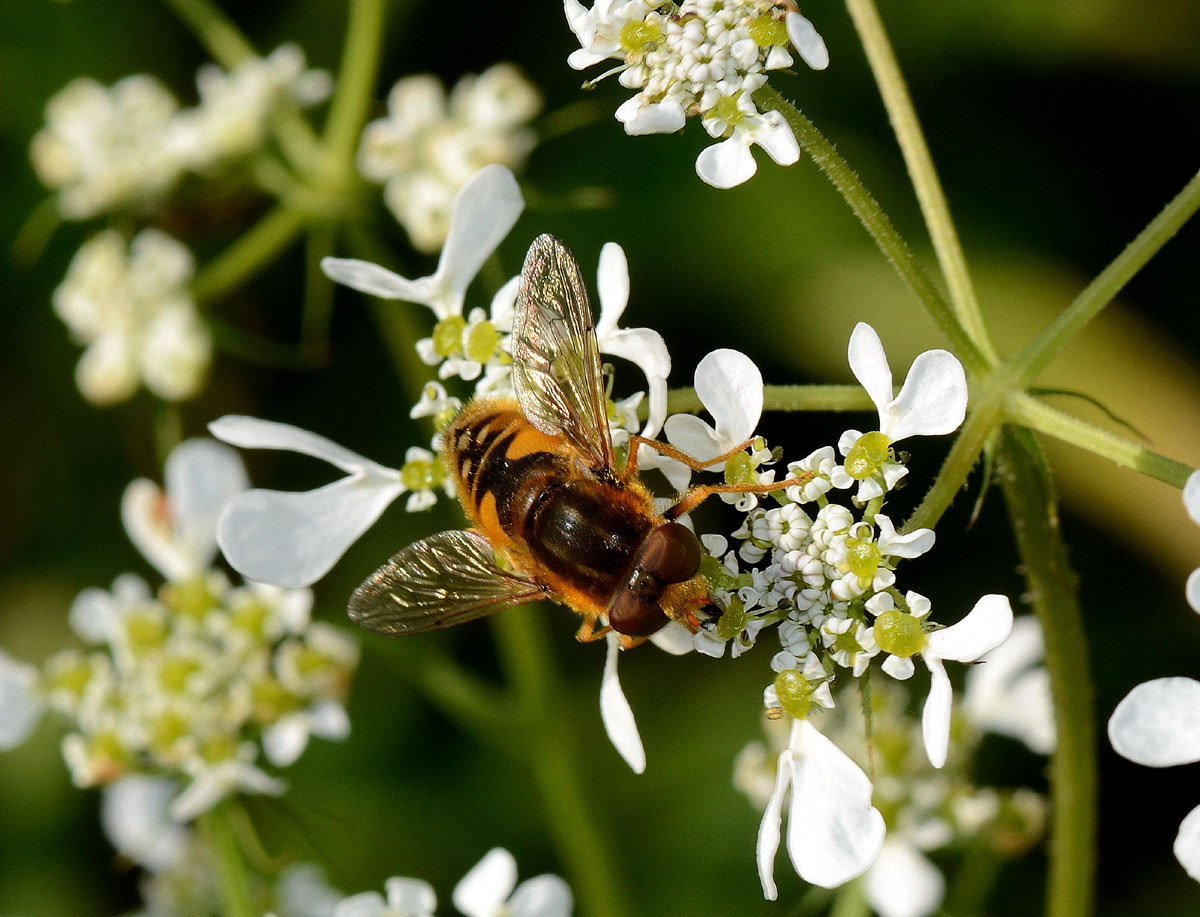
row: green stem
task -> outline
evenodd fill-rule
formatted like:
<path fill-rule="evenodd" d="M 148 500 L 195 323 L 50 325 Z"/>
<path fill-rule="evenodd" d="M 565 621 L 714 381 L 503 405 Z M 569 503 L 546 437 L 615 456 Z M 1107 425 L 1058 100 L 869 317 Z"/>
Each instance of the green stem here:
<path fill-rule="evenodd" d="M 862 181 L 832 144 L 807 117 L 770 85 L 765 85 L 754 93 L 754 99 L 762 108 L 778 110 L 791 128 L 800 146 L 832 183 L 905 283 L 911 289 L 945 335 L 969 374 L 977 377 L 991 364 L 962 328 L 954 311 L 921 267 L 912 251 Z"/>
<path fill-rule="evenodd" d="M 352 0 L 340 68 L 323 138 L 328 161 L 327 166 L 339 182 L 354 174 L 354 155 L 373 95 L 382 41 L 385 5 L 384 0 Z"/>
<path fill-rule="evenodd" d="M 1057 409 L 1026 393 L 1016 392 L 1009 396 L 1006 405 L 1006 418 L 1014 423 L 1031 428 L 1109 459 L 1119 465 L 1133 469 L 1177 487 L 1182 487 L 1194 469 L 1183 463 L 1173 460 L 1117 435 Z"/>
<path fill-rule="evenodd" d="M 212 302 L 238 286 L 268 264 L 299 235 L 305 224 L 306 217 L 302 212 L 286 205 L 278 205 L 220 255 L 199 271 L 192 285 L 192 293 L 198 304 L 203 306 Z"/>
<path fill-rule="evenodd" d="M 333 224 L 323 222 L 310 225 L 305 254 L 305 289 L 300 321 L 300 340 L 305 348 L 324 356 L 328 354 L 330 330 L 332 320 L 334 296 L 334 287 L 321 270 L 320 263 L 325 256 L 332 254 L 336 233 Z"/>
<path fill-rule="evenodd" d="M 953 304 L 966 331 L 989 361 L 994 363 L 999 359 L 991 343 L 969 274 L 966 262 L 946 199 L 897 60 L 873 0 L 847 0 L 847 7 L 862 43 L 903 156 Z"/>
<path fill-rule="evenodd" d="M 538 616 L 544 608 L 527 606 L 507 610 L 493 620 L 500 653 L 507 676 L 532 732 L 523 748 L 542 798 L 544 812 L 568 873 L 582 913 L 602 917 L 620 917 L 630 913 L 622 892 L 629 887 L 617 873 L 617 862 L 589 803 L 588 788 L 600 785 L 583 777 L 586 772 L 577 752 L 579 744 L 571 729 L 575 719 L 565 703 L 566 691 L 561 679 L 544 622 Z"/>
<path fill-rule="evenodd" d="M 1051 759 L 1051 815 L 1049 871 L 1046 910 L 1047 917 L 1084 917 L 1091 913 L 1095 863 L 1097 783 L 1096 730 L 1086 636 L 1073 573 L 1060 532 L 1053 486 L 1038 445 L 1031 432 L 1004 427 L 998 452 L 999 478 L 1008 508 L 1030 600 L 1041 625 L 1045 644 L 1045 665 L 1049 673 L 1058 743 Z"/>
<path fill-rule="evenodd" d="M 247 57 L 257 56 L 257 51 L 241 32 L 224 14 L 217 5 L 207 0 L 163 0 L 193 32 L 215 61 L 228 70 Z"/>
<path fill-rule="evenodd" d="M 1176 196 L 1076 298 L 1073 302 L 1010 362 L 1014 389 L 1025 389 L 1066 343 L 1106 306 L 1124 286 L 1200 207 L 1200 173 L 1196 174 Z"/>
<path fill-rule="evenodd" d="M 231 818 L 232 808 L 236 803 L 226 800 L 201 817 L 201 823 L 211 845 L 215 860 L 216 872 L 219 880 L 222 903 L 222 913 L 231 917 L 256 917 L 261 911 L 255 907 L 250 887 L 245 858 L 240 848 Z"/>
<path fill-rule="evenodd" d="M 994 393 L 982 392 L 972 403 L 972 409 L 968 414 L 930 489 L 902 527 L 904 532 L 910 532 L 918 528 L 934 528 L 953 500 L 960 492 L 1001 418 L 1002 400 Z"/>
<path fill-rule="evenodd" d="M 857 385 L 768 385 L 764 386 L 763 412 L 834 412 L 875 411 L 874 406 L 864 389 Z M 694 388 L 671 389 L 668 394 L 668 413 L 698 413 L 704 409 Z"/>

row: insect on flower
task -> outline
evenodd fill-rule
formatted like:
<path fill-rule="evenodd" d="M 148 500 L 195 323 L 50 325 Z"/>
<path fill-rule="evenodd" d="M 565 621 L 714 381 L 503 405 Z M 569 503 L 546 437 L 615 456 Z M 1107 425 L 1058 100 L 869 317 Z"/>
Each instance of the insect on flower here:
<path fill-rule="evenodd" d="M 692 487 L 662 514 L 637 474 L 638 446 L 650 447 L 697 470 L 722 462 L 745 449 L 748 443 L 703 462 L 662 443 L 632 434 L 627 461 L 618 469 L 607 418 L 605 388 L 594 325 L 580 270 L 569 250 L 559 240 L 544 234 L 533 242 L 522 269 L 512 343 L 515 397 L 480 398 L 468 404 L 446 430 L 442 456 L 473 529 L 438 533 L 401 550 L 360 585 L 349 601 L 349 616 L 367 630 L 386 635 L 419 633 L 463 623 L 527 601 L 548 597 L 584 616 L 577 638 L 589 642 L 614 629 L 628 649 L 674 620 L 695 631 L 700 624 L 693 612 L 711 602 L 708 583 L 699 572 L 702 550 L 694 533 L 677 520 L 715 492 L 765 492 L 796 484 L 796 479 L 766 484 L 724 484 Z"/>

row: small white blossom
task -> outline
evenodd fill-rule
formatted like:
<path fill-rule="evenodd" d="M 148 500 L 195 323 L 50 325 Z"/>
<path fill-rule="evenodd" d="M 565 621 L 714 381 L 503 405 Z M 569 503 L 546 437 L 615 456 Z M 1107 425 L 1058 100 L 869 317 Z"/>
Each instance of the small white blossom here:
<path fill-rule="evenodd" d="M 600 706 L 602 718 L 606 731 L 614 747 L 635 773 L 643 773 L 646 765 L 646 756 L 633 714 L 621 688 L 617 670 L 620 642 L 617 634 L 611 630 L 606 636 L 607 652 L 600 693 Z"/>
<path fill-rule="evenodd" d="M 42 706 L 36 694 L 38 683 L 37 670 L 32 666 L 18 662 L 0 649 L 0 750 L 12 749 L 23 743 L 36 725 L 41 713 Z"/>
<path fill-rule="evenodd" d="M 1137 685 L 1116 707 L 1108 722 L 1108 736 L 1114 750 L 1131 761 L 1150 767 L 1167 767 L 1200 761 L 1200 682 L 1190 678 L 1170 677 L 1156 679 Z M 1191 877 L 1200 882 L 1200 805 L 1184 816 L 1173 846 L 1174 855 Z"/>
<path fill-rule="evenodd" d="M 489 165 L 479 170 L 455 195 L 448 233 L 434 274 L 415 280 L 409 280 L 375 264 L 354 259 L 326 258 L 321 261 L 322 270 L 333 280 L 372 296 L 427 305 L 439 320 L 462 316 L 466 290 L 485 260 L 493 253 L 515 223 L 525 205 L 512 171 L 502 165 Z"/>
<path fill-rule="evenodd" d="M 182 163 L 164 141 L 167 128 L 179 105 L 169 91 L 153 76 L 131 75 L 106 88 L 90 78 L 76 79 L 53 97 L 46 106 L 46 125 L 33 139 L 29 153 L 41 181 L 58 193 L 58 208 L 67 219 L 85 219 L 119 207 L 141 208 L 152 206 L 171 188 L 181 172 Z"/>
<path fill-rule="evenodd" d="M 964 717 L 977 729 L 1013 737 L 1023 742 L 1036 753 L 1049 754 L 1055 749 L 1056 735 L 1048 671 L 1040 664 L 1044 655 L 1043 636 L 1036 617 L 1024 616 L 1015 620 L 1010 636 L 999 646 L 983 657 L 980 664 L 969 667 L 961 710 Z"/>
<path fill-rule="evenodd" d="M 433 917 L 436 907 L 436 895 L 431 886 L 422 880 L 403 877 L 392 877 L 384 882 L 386 898 L 375 892 L 364 892 L 344 899 L 333 909 L 333 917 Z"/>
<path fill-rule="evenodd" d="M 54 309 L 86 349 L 76 369 L 76 383 L 85 397 L 97 404 L 109 404 L 129 398 L 142 382 L 156 395 L 167 400 L 181 400 L 195 395 L 203 382 L 211 357 L 212 341 L 198 315 L 188 289 L 195 266 L 187 247 L 158 230 L 146 229 L 136 236 L 128 248 L 118 232 L 108 229 L 89 240 L 74 256 L 66 277 L 53 294 Z"/>
<path fill-rule="evenodd" d="M 210 567 L 217 548 L 216 539 L 217 521 L 225 503 L 249 487 L 244 467 L 235 452 L 222 444 L 206 439 L 191 439 L 177 446 L 168 458 L 164 471 L 166 492 L 149 479 L 137 479 L 128 486 L 122 498 L 121 516 L 128 535 L 147 560 L 168 580 L 180 581 L 199 576 Z"/>
<path fill-rule="evenodd" d="M 179 793 L 179 786 L 171 779 L 134 773 L 124 776 L 105 786 L 101 797 L 100 818 L 105 832 L 118 853 L 152 872 L 164 872 L 178 864 L 190 851 L 192 839 L 190 830 L 168 817 L 169 802 Z"/>
<path fill-rule="evenodd" d="M 400 471 L 381 466 L 318 435 L 287 425 L 232 414 L 211 423 L 208 428 L 217 438 L 241 448 L 285 449 L 328 461 L 348 474 L 345 478 L 323 487 L 301 493 L 256 489 L 239 494 L 227 504 L 218 523 L 217 540 L 223 554 L 233 567 L 250 579 L 281 586 L 305 586 L 321 578 L 345 552 L 406 489 Z"/>
<path fill-rule="evenodd" d="M 193 171 L 206 172 L 225 162 L 254 153 L 264 146 L 275 116 L 289 106 L 304 106 L 323 101 L 331 92 L 332 80 L 326 71 L 306 69 L 303 51 L 294 44 L 283 44 L 265 58 L 251 56 L 239 61 L 228 73 L 214 64 L 203 65 L 197 73 L 196 81 L 200 100 L 196 107 L 180 113 L 171 120 L 164 142 L 182 164 Z"/>
<path fill-rule="evenodd" d="M 454 906 L 467 917 L 570 917 L 573 901 L 572 895 L 565 881 L 556 875 L 547 874 L 535 877 L 516 885 L 517 867 L 514 857 L 504 848 L 494 848 L 485 855 L 456 886 L 452 895 Z"/>
<path fill-rule="evenodd" d="M 798 875 L 809 883 L 831 889 L 863 873 L 877 857 L 884 839 L 885 825 L 881 813 L 871 805 L 872 786 L 864 771 L 805 718 L 794 721 L 789 745 L 778 757 L 776 783 L 765 810 L 758 837 L 757 859 L 764 896 L 771 901 L 778 897 L 774 874 L 774 862 L 781 837 L 781 822 L 785 798 L 791 790 L 786 840 L 789 856 Z"/>
<path fill-rule="evenodd" d="M 1193 521 L 1200 525 L 1200 471 L 1196 471 L 1190 475 L 1183 489 L 1183 500 L 1186 510 Z M 1186 585 L 1186 595 L 1188 603 L 1195 611 L 1200 612 L 1200 567 L 1189 575 Z"/>
<path fill-rule="evenodd" d="M 446 238 L 451 221 L 451 203 L 462 187 L 479 169 L 494 163 L 518 170 L 535 143 L 535 134 L 526 124 L 541 110 L 541 94 L 512 64 L 500 63 L 481 74 L 463 76 L 448 97 L 440 80 L 430 75 L 408 76 L 394 84 L 388 98 L 388 116 L 365 126 L 358 154 L 358 168 L 366 179 L 385 184 L 384 197 L 387 206 L 409 234 L 415 248 L 428 252 L 436 250 Z"/>

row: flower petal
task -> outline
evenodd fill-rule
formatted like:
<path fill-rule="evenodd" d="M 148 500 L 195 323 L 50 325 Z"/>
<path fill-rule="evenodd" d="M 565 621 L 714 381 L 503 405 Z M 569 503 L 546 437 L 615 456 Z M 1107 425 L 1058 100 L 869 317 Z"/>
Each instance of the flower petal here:
<path fill-rule="evenodd" d="M 736 131 L 730 138 L 710 146 L 701 151 L 696 160 L 695 167 L 697 174 L 703 181 L 716 188 L 727 189 L 741 184 L 753 177 L 757 170 L 757 164 L 750 150 L 750 134 L 744 130 Z"/>
<path fill-rule="evenodd" d="M 670 100 L 647 104 L 642 98 L 636 96 L 629 99 L 617 108 L 614 116 L 623 123 L 627 135 L 634 136 L 662 133 L 672 133 L 683 129 L 686 121 L 686 114 L 678 101 Z"/>
<path fill-rule="evenodd" d="M 889 838 L 885 841 L 878 857 L 864 878 L 864 892 L 870 907 L 881 917 L 927 917 L 938 910 L 945 896 L 945 880 L 939 869 L 913 845 L 904 841 L 895 841 Z"/>
<path fill-rule="evenodd" d="M 1200 612 L 1200 568 L 1190 574 L 1186 583 L 1185 590 L 1186 599 L 1190 607 L 1195 611 Z"/>
<path fill-rule="evenodd" d="M 433 297 L 434 285 L 431 277 L 409 280 L 377 264 L 357 259 L 326 257 L 320 263 L 322 271 L 333 281 L 366 294 L 380 298 L 429 305 Z"/>
<path fill-rule="evenodd" d="M 37 671 L 33 666 L 17 661 L 0 649 L 0 750 L 12 749 L 23 743 L 35 726 L 43 710 L 35 694 L 38 677 Z"/>
<path fill-rule="evenodd" d="M 287 424 L 241 415 L 226 415 L 208 425 L 209 431 L 220 440 L 241 448 L 259 448 L 292 451 L 324 460 L 348 473 L 381 473 L 385 476 L 398 474 L 394 470 L 378 464 L 319 435 Z"/>
<path fill-rule="evenodd" d="M 1176 838 L 1173 845 L 1173 852 L 1190 877 L 1196 881 L 1200 881 L 1200 806 L 1190 811 L 1181 824 Z"/>
<path fill-rule="evenodd" d="M 154 873 L 161 872 L 176 863 L 188 852 L 190 837 L 187 829 L 171 820 L 167 813 L 169 803 L 179 790 L 173 780 L 132 773 L 119 778 L 103 788 L 100 812 L 101 824 L 110 841 L 120 854 Z"/>
<path fill-rule="evenodd" d="M 799 160 L 799 147 L 795 136 L 790 127 L 779 112 L 772 110 L 764 114 L 751 131 L 753 142 L 761 146 L 778 165 L 791 165 Z"/>
<path fill-rule="evenodd" d="M 1192 473 L 1187 480 L 1182 491 L 1182 497 L 1186 510 L 1193 521 L 1200 526 L 1200 470 Z"/>
<path fill-rule="evenodd" d="M 1189 678 L 1167 677 L 1138 684 L 1116 707 L 1108 722 L 1108 735 L 1113 748 L 1121 755 L 1139 764 L 1156 768 L 1200 761 L 1200 682 Z"/>
<path fill-rule="evenodd" d="M 641 435 L 647 438 L 653 438 L 661 428 L 667 413 L 667 380 L 671 367 L 669 352 L 664 340 L 658 332 L 648 328 L 611 330 L 598 342 L 601 352 L 625 359 L 637 365 L 646 377 L 648 385 L 648 418 Z"/>
<path fill-rule="evenodd" d="M 218 529 L 218 543 L 230 564 L 247 578 L 279 586 L 290 587 L 307 586 L 321 578 L 365 530 L 370 527 L 404 489 L 398 480 L 389 482 L 369 478 L 349 477 L 312 491 L 294 493 L 255 489 L 241 494 L 229 503 L 221 517 Z"/>
<path fill-rule="evenodd" d="M 863 873 L 875 859 L 881 848 L 885 834 L 884 817 L 871 805 L 872 785 L 865 772 L 807 720 L 798 723 L 800 747 L 792 760 L 792 790 L 787 831 L 788 852 L 797 872 L 805 881 L 826 888 L 834 888 Z"/>
<path fill-rule="evenodd" d="M 962 662 L 975 661 L 1003 643 L 1011 633 L 1013 622 L 1011 606 L 1006 595 L 990 594 L 980 598 L 968 615 L 954 625 L 929 633 L 926 640 L 927 658 L 931 655 Z"/>
<path fill-rule="evenodd" d="M 951 432 L 960 426 L 965 416 L 968 392 L 964 370 L 956 357 L 944 350 L 931 350 L 919 354 L 912 364 L 901 390 L 890 406 L 890 417 L 882 431 L 894 442 L 916 435 L 943 435 Z"/>
<path fill-rule="evenodd" d="M 869 324 L 859 322 L 853 329 L 848 346 L 848 362 L 855 377 L 867 392 L 879 413 L 881 429 L 884 425 L 889 404 L 892 400 L 892 374 L 879 336 Z"/>
<path fill-rule="evenodd" d="M 768 900 L 776 900 L 778 892 L 773 876 L 774 863 L 781 837 L 782 804 L 784 795 L 791 782 L 793 753 L 789 748 L 779 754 L 775 784 L 764 811 L 758 834 L 756 848 L 756 856 L 760 880 L 764 896 Z"/>
<path fill-rule="evenodd" d="M 516 884 L 517 866 L 514 857 L 507 850 L 497 847 L 489 851 L 458 883 L 453 890 L 452 899 L 454 906 L 467 917 L 494 917 L 499 911 Z"/>
<path fill-rule="evenodd" d="M 463 297 L 468 286 L 486 259 L 493 253 L 515 224 L 525 205 L 519 186 L 511 170 L 500 164 L 491 164 L 480 169 L 457 193 L 453 202 L 448 235 L 434 277 L 435 286 L 444 292 L 451 309 L 444 314 L 435 307 L 435 312 L 440 319 L 449 314 L 461 314 Z"/>
<path fill-rule="evenodd" d="M 685 627 L 674 621 L 672 621 L 649 638 L 650 642 L 665 652 L 672 655 L 684 655 L 694 650 L 693 636 Z"/>
<path fill-rule="evenodd" d="M 436 907 L 436 896 L 432 886 L 423 880 L 405 877 L 392 877 L 384 881 L 388 910 L 410 917 L 432 917 Z"/>
<path fill-rule="evenodd" d="M 697 395 L 714 419 L 717 436 L 730 448 L 747 439 L 753 434 L 761 415 L 763 400 L 763 383 L 761 373 L 755 363 L 746 355 L 731 349 L 718 349 L 706 355 L 697 366 L 694 379 Z"/>
<path fill-rule="evenodd" d="M 172 451 L 165 464 L 164 476 L 167 499 L 174 522 L 176 539 L 182 549 L 188 552 L 198 570 L 210 565 L 216 551 L 216 531 L 219 515 L 228 501 L 248 488 L 249 484 L 244 465 L 236 453 L 223 444 L 201 437 L 184 441 Z"/>
<path fill-rule="evenodd" d="M 644 773 L 646 764 L 645 753 L 632 711 L 622 691 L 617 674 L 617 661 L 619 650 L 619 640 L 616 633 L 610 631 L 607 636 L 607 653 L 600 694 L 600 703 L 602 718 L 608 735 L 615 748 L 636 774 Z"/>
<path fill-rule="evenodd" d="M 823 39 L 809 20 L 795 11 L 785 16 L 785 25 L 790 41 L 805 62 L 814 70 L 823 70 L 829 65 L 829 55 Z"/>
<path fill-rule="evenodd" d="M 596 332 L 599 339 L 616 328 L 627 305 L 629 293 L 629 276 L 627 259 L 622 247 L 618 243 L 609 242 L 604 244 L 600 254 L 597 275 L 597 286 L 600 305 L 600 315 L 596 323 Z"/>
<path fill-rule="evenodd" d="M 935 656 L 927 656 L 925 660 L 930 672 L 930 689 L 923 709 L 922 722 L 922 730 L 924 743 L 929 761 L 936 768 L 943 767 L 947 757 L 951 718 L 952 690 L 951 683 L 941 660 Z"/>
<path fill-rule="evenodd" d="M 875 520 L 879 529 L 878 546 L 883 555 L 905 558 L 914 558 L 922 555 L 932 549 L 936 539 L 935 531 L 924 528 L 899 536 L 889 517 L 883 514 L 877 514 Z"/>
<path fill-rule="evenodd" d="M 563 879 L 555 875 L 545 874 L 530 879 L 520 884 L 508 902 L 508 910 L 512 917 L 569 917 L 572 911 L 573 897 L 569 887 Z"/>

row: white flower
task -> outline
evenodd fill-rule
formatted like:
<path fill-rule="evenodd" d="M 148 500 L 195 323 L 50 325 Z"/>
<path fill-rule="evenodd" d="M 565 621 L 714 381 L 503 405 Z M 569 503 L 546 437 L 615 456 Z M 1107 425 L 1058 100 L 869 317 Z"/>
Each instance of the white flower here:
<path fill-rule="evenodd" d="M 333 910 L 333 917 L 433 917 L 436 906 L 436 896 L 431 886 L 425 881 L 403 877 L 392 877 L 385 881 L 386 900 L 376 892 L 364 892 L 342 900 Z"/>
<path fill-rule="evenodd" d="M 164 141 L 168 125 L 177 110 L 177 101 L 156 78 L 142 74 L 125 77 L 108 89 L 88 77 L 75 80 L 54 96 L 46 105 L 46 125 L 31 141 L 30 156 L 41 181 L 58 192 L 58 208 L 67 219 L 85 219 L 115 208 L 149 206 L 161 198 L 179 176 L 183 165 Z"/>
<path fill-rule="evenodd" d="M 280 586 L 306 586 L 321 578 L 353 543 L 405 489 L 399 471 L 381 466 L 316 434 L 295 427 L 249 417 L 229 415 L 211 423 L 208 429 L 219 439 L 239 447 L 290 450 L 327 461 L 348 473 L 346 478 L 308 492 L 285 492 L 256 489 L 239 494 L 227 504 L 218 522 L 217 541 L 227 561 L 247 578 Z"/>
<path fill-rule="evenodd" d="M 775 786 L 765 810 L 758 837 L 757 860 L 764 896 L 773 901 L 778 895 L 773 873 L 774 861 L 781 837 L 781 822 L 785 795 L 791 790 L 788 814 L 787 847 L 790 859 L 799 876 L 809 883 L 831 889 L 863 873 L 878 856 L 886 829 L 882 815 L 871 804 L 872 786 L 864 771 L 806 719 L 795 720 L 788 747 L 779 755 Z"/>
<path fill-rule="evenodd" d="M 644 773 L 646 764 L 645 753 L 631 708 L 622 691 L 617 672 L 617 663 L 620 647 L 618 635 L 611 630 L 606 636 L 607 652 L 600 694 L 600 704 L 602 719 L 607 733 L 615 748 L 636 774 Z"/>
<path fill-rule="evenodd" d="M 962 709 L 963 716 L 978 729 L 1010 736 L 1024 742 L 1032 751 L 1047 755 L 1055 749 L 1056 735 L 1048 671 L 1040 664 L 1044 654 L 1043 637 L 1036 617 L 1024 616 L 1015 620 L 1009 638 L 981 659 L 981 664 L 970 667 L 967 673 Z"/>
<path fill-rule="evenodd" d="M 191 832 L 168 816 L 168 805 L 178 792 L 178 785 L 172 780 L 135 773 L 123 776 L 104 787 L 101 800 L 100 819 L 106 834 L 118 853 L 154 873 L 167 871 L 188 855 L 191 845 Z"/>
<path fill-rule="evenodd" d="M 797 12 L 789 12 L 785 18 L 785 25 L 790 41 L 805 62 L 814 70 L 823 70 L 828 66 L 829 60 L 828 52 L 824 42 L 812 23 Z"/>
<path fill-rule="evenodd" d="M 696 459 L 705 460 L 727 452 L 752 436 L 761 415 L 763 400 L 763 385 L 761 373 L 749 357 L 732 349 L 718 349 L 703 357 L 695 369 L 694 383 L 698 398 L 714 420 L 714 427 L 694 415 L 678 414 L 668 417 L 663 427 L 667 438 L 674 446 Z M 675 461 L 663 468 L 673 486 L 682 489 L 690 476 L 685 467 Z M 725 467 L 723 462 L 710 466 L 713 471 L 720 471 Z"/>
<path fill-rule="evenodd" d="M 427 305 L 439 320 L 462 315 L 466 289 L 483 263 L 494 251 L 515 223 L 523 209 L 524 202 L 515 178 L 509 169 L 500 165 L 489 165 L 479 170 L 455 196 L 449 229 L 436 271 L 432 275 L 412 281 L 375 264 L 354 259 L 324 258 L 321 263 L 322 269 L 334 281 L 379 298 L 399 300 Z"/>
<path fill-rule="evenodd" d="M 709 185 L 722 189 L 732 188 L 749 180 L 757 172 L 757 164 L 750 150 L 753 144 L 761 146 L 776 163 L 784 166 L 794 164 L 799 158 L 799 147 L 792 130 L 778 111 L 772 110 L 758 115 L 749 96 L 743 94 L 738 104 L 746 109 L 736 123 L 731 124 L 732 133 L 728 138 L 701 151 L 695 163 L 697 175 Z"/>
<path fill-rule="evenodd" d="M 573 900 L 569 887 L 560 877 L 546 873 L 516 885 L 517 870 L 515 858 L 504 848 L 494 848 L 485 855 L 456 886 L 452 895 L 453 905 L 467 917 L 570 917 Z"/>
<path fill-rule="evenodd" d="M 42 711 L 42 706 L 35 693 L 38 681 L 38 672 L 33 666 L 17 662 L 0 649 L 0 750 L 15 748 L 26 739 L 36 725 Z"/>
<path fill-rule="evenodd" d="M 196 79 L 200 104 L 172 118 L 165 142 L 188 168 L 195 171 L 205 171 L 228 160 L 253 153 L 264 146 L 274 116 L 288 105 L 312 105 L 325 99 L 333 87 L 329 73 L 319 70 L 306 70 L 303 51 L 295 44 L 283 44 L 265 58 L 250 56 L 241 60 L 228 73 L 213 63 L 200 67 Z"/>
<path fill-rule="evenodd" d="M 1193 521 L 1200 525 L 1200 470 L 1191 474 L 1184 486 L 1182 495 L 1186 510 Z M 1186 585 L 1186 596 L 1189 604 L 1195 611 L 1200 612 L 1200 567 L 1189 575 Z"/>
<path fill-rule="evenodd" d="M 177 446 L 167 459 L 164 470 L 165 492 L 149 479 L 137 479 L 127 487 L 122 499 L 121 517 L 129 537 L 147 560 L 168 580 L 179 581 L 199 576 L 210 567 L 216 551 L 217 520 L 225 504 L 248 487 L 245 469 L 236 453 L 222 444 L 206 439 L 190 439 Z"/>
<path fill-rule="evenodd" d="M 189 767 L 192 782 L 169 804 L 169 815 L 177 822 L 188 822 L 210 810 L 223 799 L 235 793 L 281 795 L 287 787 L 282 781 L 267 774 L 252 764 L 253 746 L 245 742 L 234 756 L 215 762 L 194 760 Z"/>
<path fill-rule="evenodd" d="M 597 0 L 589 11 L 577 0 L 564 0 L 564 11 L 570 27 L 581 44 L 581 48 L 574 51 L 568 56 L 568 64 L 575 69 L 584 69 L 611 57 L 622 57 L 620 34 L 626 23 L 643 20 L 652 7 L 643 0 Z"/>
<path fill-rule="evenodd" d="M 1118 753 L 1136 763 L 1152 767 L 1166 767 L 1200 761 L 1200 682 L 1183 676 L 1157 679 L 1138 685 L 1118 704 L 1108 722 L 1109 741 Z M 1181 824 L 1173 846 L 1175 855 L 1190 877 L 1200 882 L 1200 805 L 1186 815 Z"/>
<path fill-rule="evenodd" d="M 968 615 L 954 625 L 927 634 L 921 654 L 931 676 L 930 691 L 923 710 L 922 722 L 924 743 L 931 765 L 941 768 L 945 763 L 948 747 L 951 719 L 952 687 L 942 661 L 947 659 L 962 662 L 975 662 L 1003 643 L 1012 630 L 1013 617 L 1009 600 L 1004 595 L 990 594 L 981 597 Z"/>
<path fill-rule="evenodd" d="M 75 254 L 66 277 L 53 294 L 54 309 L 86 349 L 76 369 L 76 382 L 84 396 L 98 404 L 109 404 L 128 398 L 142 381 L 155 395 L 168 400 L 182 400 L 198 392 L 211 358 L 212 342 L 196 311 L 188 289 L 194 269 L 193 257 L 184 245 L 156 229 L 141 231 L 127 248 L 119 233 L 109 229 L 93 237 Z"/>
<path fill-rule="evenodd" d="M 670 356 L 664 340 L 658 332 L 648 328 L 620 329 L 617 325 L 627 305 L 629 294 L 629 277 L 627 259 L 620 245 L 611 241 L 604 245 L 600 254 L 597 280 L 600 314 L 595 326 L 599 350 L 603 353 L 623 358 L 636 364 L 646 376 L 649 396 L 649 414 L 641 435 L 650 438 L 656 435 L 666 418 L 667 404 L 667 379 L 671 366 Z"/>
<path fill-rule="evenodd" d="M 928 917 L 939 909 L 945 897 L 945 879 L 939 869 L 911 842 L 888 835 L 878 857 L 865 875 L 863 883 L 865 896 L 872 909 L 881 917 Z"/>
<path fill-rule="evenodd" d="M 406 77 L 396 83 L 388 95 L 388 116 L 365 126 L 358 154 L 358 170 L 369 180 L 385 183 L 384 201 L 408 233 L 416 249 L 433 252 L 446 240 L 453 197 L 478 170 L 492 163 L 518 169 L 537 139 L 526 123 L 541 110 L 541 95 L 514 65 L 501 62 L 479 75 L 463 75 L 448 97 L 439 79 L 428 74 Z"/>
<path fill-rule="evenodd" d="M 914 361 L 898 394 L 893 398 L 892 374 L 879 337 L 871 326 L 859 322 L 852 333 L 848 349 L 849 362 L 854 375 L 867 392 L 879 412 L 879 429 L 891 443 L 916 435 L 942 435 L 957 429 L 964 419 L 967 400 L 967 384 L 961 364 L 952 354 L 943 350 L 932 350 L 921 353 Z"/>
<path fill-rule="evenodd" d="M 262 742 L 265 755 L 272 764 L 283 767 L 294 763 L 304 751 L 311 736 L 339 741 L 349 736 L 350 722 L 343 705 L 333 700 L 323 700 L 310 708 L 285 715 L 263 729 Z"/>

